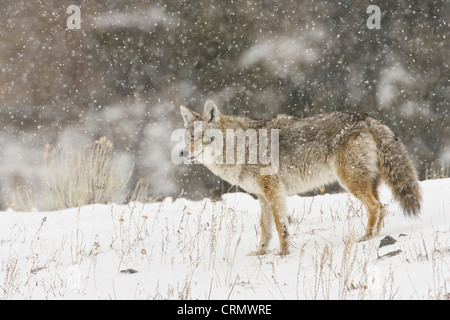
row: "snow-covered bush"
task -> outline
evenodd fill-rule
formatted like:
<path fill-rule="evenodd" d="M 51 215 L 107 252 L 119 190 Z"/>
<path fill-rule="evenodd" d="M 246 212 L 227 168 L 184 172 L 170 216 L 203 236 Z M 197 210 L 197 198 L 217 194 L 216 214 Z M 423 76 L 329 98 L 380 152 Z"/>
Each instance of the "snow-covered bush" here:
<path fill-rule="evenodd" d="M 132 167 L 124 163 L 124 159 L 115 159 L 113 151 L 113 144 L 104 137 L 102 137 L 87 148 L 80 148 L 76 150 L 64 150 L 64 148 L 46 145 L 46 150 L 44 158 L 47 169 L 47 179 L 45 187 L 43 191 L 45 204 L 47 210 L 51 210 L 83 206 L 89 204 L 114 202 L 123 203 L 126 195 L 125 190 L 128 182 L 131 175 Z"/>

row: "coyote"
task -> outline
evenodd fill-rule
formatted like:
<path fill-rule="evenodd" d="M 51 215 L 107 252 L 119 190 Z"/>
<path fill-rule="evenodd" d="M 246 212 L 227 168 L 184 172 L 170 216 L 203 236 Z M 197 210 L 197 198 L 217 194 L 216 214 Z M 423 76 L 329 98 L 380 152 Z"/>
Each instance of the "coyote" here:
<path fill-rule="evenodd" d="M 261 255 L 266 253 L 271 236 L 271 230 L 274 221 L 278 233 L 281 256 L 287 254 L 289 237 L 286 214 L 286 196 L 301 193 L 326 184 L 337 181 L 364 204 L 368 213 L 368 221 L 364 236 L 359 241 L 367 240 L 379 234 L 386 211 L 379 199 L 378 190 L 381 179 L 390 187 L 395 199 L 399 201 L 406 215 L 418 215 L 421 204 L 421 194 L 416 171 L 404 146 L 398 137 L 385 125 L 365 114 L 338 112 L 317 115 L 306 118 L 298 118 L 282 115 L 268 121 L 254 120 L 247 117 L 223 115 L 213 101 L 209 100 L 205 103 L 203 116 L 181 105 L 180 109 L 187 131 L 186 146 L 179 155 L 191 161 L 199 160 L 215 174 L 233 185 L 237 185 L 248 192 L 258 196 L 261 207 L 261 237 L 256 254 Z M 224 161 L 224 152 L 217 150 L 216 138 L 223 139 L 219 145 L 223 147 L 231 139 L 226 139 L 226 134 L 229 129 L 245 131 L 254 130 L 258 136 L 261 129 L 278 130 L 278 150 L 271 150 L 271 154 L 278 151 L 277 170 L 272 170 L 272 174 L 261 171 L 268 168 L 269 163 L 236 163 L 236 161 Z M 196 123 L 201 125 L 201 132 L 194 133 Z M 227 153 L 226 159 L 233 160 Z M 235 152 L 236 148 L 226 148 Z M 206 153 L 209 159 L 205 161 Z M 246 147 L 250 147 L 246 141 Z M 220 134 L 210 134 L 216 132 Z"/>

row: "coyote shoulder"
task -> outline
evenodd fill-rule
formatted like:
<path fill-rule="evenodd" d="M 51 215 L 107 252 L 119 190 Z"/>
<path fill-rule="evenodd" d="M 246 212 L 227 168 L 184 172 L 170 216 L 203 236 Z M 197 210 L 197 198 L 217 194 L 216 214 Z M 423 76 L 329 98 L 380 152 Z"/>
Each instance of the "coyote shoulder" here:
<path fill-rule="evenodd" d="M 417 175 L 412 162 L 402 142 L 388 127 L 367 115 L 337 112 L 326 114 L 321 114 L 306 118 L 297 118 L 286 116 L 279 116 L 270 121 L 254 120 L 249 118 L 222 114 L 214 102 L 209 99 L 205 104 L 203 114 L 196 113 L 183 106 L 180 107 L 185 126 L 190 134 L 182 156 L 191 160 L 199 160 L 215 174 L 234 185 L 238 185 L 248 192 L 258 195 L 261 206 L 261 237 L 257 254 L 265 254 L 271 237 L 271 230 L 274 222 L 279 236 L 280 254 L 288 254 L 288 233 L 285 196 L 301 193 L 326 184 L 337 181 L 364 204 L 368 213 L 368 221 L 364 236 L 359 240 L 367 240 L 379 234 L 385 214 L 385 210 L 379 199 L 378 190 L 381 180 L 387 184 L 407 215 L 416 215 L 420 212 L 421 196 Z M 234 161 L 223 161 L 232 157 L 221 150 L 216 150 L 218 145 L 225 150 L 227 132 L 232 129 L 246 132 L 253 129 L 259 139 L 261 129 L 277 131 L 277 150 L 270 150 L 270 153 L 277 152 L 277 169 L 270 174 L 261 172 L 270 164 L 260 162 L 252 163 L 238 163 Z M 201 133 L 194 132 L 196 123 L 201 124 Z M 226 151 L 236 152 L 237 148 L 227 148 Z"/>

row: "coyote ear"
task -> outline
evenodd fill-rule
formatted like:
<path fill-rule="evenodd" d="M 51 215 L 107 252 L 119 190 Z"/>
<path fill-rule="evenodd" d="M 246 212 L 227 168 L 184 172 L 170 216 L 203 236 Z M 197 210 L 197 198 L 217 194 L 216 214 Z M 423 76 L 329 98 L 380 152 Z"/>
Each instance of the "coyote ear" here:
<path fill-rule="evenodd" d="M 214 122 L 218 122 L 220 118 L 220 114 L 221 114 L 216 104 L 211 100 L 207 100 L 204 107 L 204 113 L 203 117 L 205 121 L 209 122 L 214 121 Z"/>
<path fill-rule="evenodd" d="M 200 114 L 194 112 L 189 109 L 183 105 L 180 106 L 180 111 L 183 118 L 185 128 L 186 127 L 188 127 L 188 125 L 197 119 L 201 117 Z"/>

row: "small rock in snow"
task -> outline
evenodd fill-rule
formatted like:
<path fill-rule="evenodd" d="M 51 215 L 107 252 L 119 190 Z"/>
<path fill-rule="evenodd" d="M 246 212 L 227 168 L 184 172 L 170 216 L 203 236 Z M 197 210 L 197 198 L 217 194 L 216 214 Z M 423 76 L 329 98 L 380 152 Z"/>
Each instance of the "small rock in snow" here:
<path fill-rule="evenodd" d="M 124 273 L 131 274 L 136 273 L 139 271 L 132 269 L 123 269 L 125 270 L 120 270 L 120 273 Z"/>
<path fill-rule="evenodd" d="M 388 235 L 389 236 L 387 236 L 380 241 L 379 249 L 380 248 L 386 246 L 391 245 L 397 242 L 394 238 Z"/>

